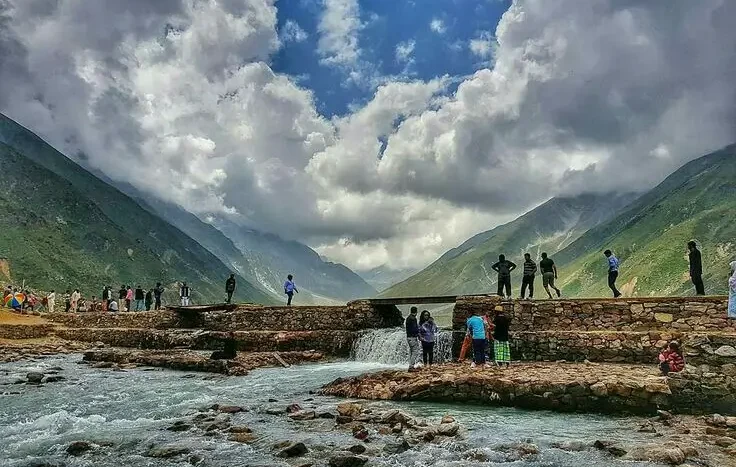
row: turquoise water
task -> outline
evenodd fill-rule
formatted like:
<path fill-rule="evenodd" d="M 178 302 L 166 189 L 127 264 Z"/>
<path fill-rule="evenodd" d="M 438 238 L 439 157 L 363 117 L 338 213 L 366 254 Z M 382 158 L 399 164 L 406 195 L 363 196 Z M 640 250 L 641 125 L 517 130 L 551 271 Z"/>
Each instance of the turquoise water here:
<path fill-rule="evenodd" d="M 388 367 L 380 364 L 353 361 L 257 370 L 244 377 L 227 377 L 159 370 L 136 369 L 122 372 L 104 369 L 94 369 L 79 363 L 80 356 L 62 356 L 35 362 L 22 362 L 0 365 L 0 452 L 0 465 L 12 467 L 33 465 L 41 462 L 69 466 L 155 466 L 190 465 L 186 456 L 170 459 L 155 459 L 143 456 L 150 447 L 171 444 L 185 446 L 207 466 L 288 466 L 285 461 L 271 457 L 271 445 L 282 440 L 303 441 L 312 449 L 330 450 L 356 443 L 348 433 L 332 430 L 334 423 L 331 419 L 302 425 L 283 416 L 263 414 L 263 409 L 274 404 L 267 401 L 274 397 L 281 406 L 293 402 L 322 409 L 333 409 L 340 400 L 308 394 L 335 378 Z M 633 418 L 618 419 L 592 415 L 571 415 L 465 405 L 378 402 L 377 407 L 398 407 L 416 416 L 437 419 L 450 412 L 467 430 L 463 438 L 413 449 L 402 454 L 373 459 L 369 466 L 464 466 L 487 465 L 522 466 L 639 466 L 647 464 L 616 461 L 593 450 L 573 453 L 551 447 L 552 443 L 567 440 L 651 440 L 650 435 L 636 433 L 634 429 L 640 421 Z M 176 434 L 164 428 L 213 403 L 237 404 L 247 408 L 250 412 L 233 415 L 233 424 L 250 426 L 259 439 L 253 446 L 230 442 L 223 437 L 208 437 L 200 429 Z M 46 370 L 56 366 L 67 380 L 37 387 L 9 384 L 31 371 Z M 524 460 L 513 460 L 505 446 L 527 440 L 539 445 L 540 455 Z M 67 445 L 78 439 L 108 445 L 80 457 L 69 457 L 65 451 Z M 483 463 L 467 459 L 473 449 L 476 457 L 486 459 Z"/>

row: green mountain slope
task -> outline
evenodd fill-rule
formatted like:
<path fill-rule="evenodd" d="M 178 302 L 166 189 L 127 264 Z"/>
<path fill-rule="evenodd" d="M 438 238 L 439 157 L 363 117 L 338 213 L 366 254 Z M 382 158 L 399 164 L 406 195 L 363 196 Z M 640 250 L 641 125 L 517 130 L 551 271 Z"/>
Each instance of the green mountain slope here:
<path fill-rule="evenodd" d="M 612 220 L 588 231 L 556 256 L 561 275 L 560 280 L 564 293 L 569 296 L 606 296 L 610 294 L 606 281 L 606 263 L 602 251 L 611 248 L 621 261 L 621 270 L 618 286 L 625 294 L 643 296 L 692 294 L 695 290 L 689 281 L 686 243 L 692 239 L 701 245 L 706 293 L 725 293 L 725 282 L 728 275 L 728 263 L 736 258 L 736 226 L 733 219 L 736 208 L 736 144 L 690 162 L 669 176 L 665 181 L 637 200 Z"/>
<path fill-rule="evenodd" d="M 528 252 L 537 257 L 544 251 L 552 254 L 564 248 L 590 228 L 611 218 L 635 198 L 635 194 L 613 195 L 602 195 L 587 194 L 568 198 L 554 198 L 511 222 L 474 236 L 458 247 L 450 250 L 427 268 L 406 280 L 383 291 L 380 296 L 389 297 L 496 292 L 496 276 L 491 267 L 497 260 L 499 254 L 504 254 L 520 266 L 523 262 L 523 253 Z"/>
<path fill-rule="evenodd" d="M 80 167 L 32 133 L 5 116 L 0 115 L 0 159 L 3 175 L 0 191 L 0 215 L 3 219 L 3 231 L 0 235 L 0 258 L 7 260 L 10 278 L 17 283 L 23 280 L 33 288 L 62 290 L 78 287 L 87 295 L 99 295 L 103 285 L 138 284 L 149 287 L 159 280 L 168 286 L 170 302 L 175 299 L 175 281 L 186 280 L 193 288 L 193 302 L 200 303 L 223 300 L 225 279 L 230 271 L 221 261 L 179 230 L 143 208 L 132 199 Z M 238 300 L 271 303 L 273 299 L 241 278 L 236 296 Z"/>

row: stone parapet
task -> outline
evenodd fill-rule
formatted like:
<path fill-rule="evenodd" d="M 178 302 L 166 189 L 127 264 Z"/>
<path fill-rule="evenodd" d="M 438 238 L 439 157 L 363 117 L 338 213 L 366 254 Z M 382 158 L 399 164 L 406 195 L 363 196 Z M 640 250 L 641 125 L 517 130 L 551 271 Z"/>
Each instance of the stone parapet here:
<path fill-rule="evenodd" d="M 710 297 L 673 297 L 610 299 L 568 299 L 546 300 L 524 300 L 502 301 L 498 296 L 460 296 L 457 300 L 453 314 L 453 330 L 464 330 L 467 318 L 476 310 L 482 313 L 503 308 L 512 319 L 512 331 L 551 331 L 555 330 L 596 331 L 600 330 L 637 331 L 664 330 L 669 331 L 701 331 L 736 332 L 736 320 L 727 318 L 727 297 L 718 296 Z"/>
<path fill-rule="evenodd" d="M 0 324 L 0 339 L 20 340 L 29 339 L 37 339 L 47 337 L 52 334 L 55 326 L 48 324 Z"/>

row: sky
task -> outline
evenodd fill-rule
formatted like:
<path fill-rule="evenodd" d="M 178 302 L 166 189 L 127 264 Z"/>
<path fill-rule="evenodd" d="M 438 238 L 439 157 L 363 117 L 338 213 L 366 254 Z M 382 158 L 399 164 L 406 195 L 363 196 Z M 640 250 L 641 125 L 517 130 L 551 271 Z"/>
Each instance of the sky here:
<path fill-rule="evenodd" d="M 305 242 L 326 257 L 357 269 L 423 267 L 472 235 L 508 221 L 553 196 L 572 196 L 580 193 L 645 190 L 684 163 L 736 140 L 736 2 L 725 0 L 402 0 L 0 0 L 0 111 L 34 131 L 71 158 L 152 195 L 176 203 L 205 219 L 226 217 L 240 224 Z"/>

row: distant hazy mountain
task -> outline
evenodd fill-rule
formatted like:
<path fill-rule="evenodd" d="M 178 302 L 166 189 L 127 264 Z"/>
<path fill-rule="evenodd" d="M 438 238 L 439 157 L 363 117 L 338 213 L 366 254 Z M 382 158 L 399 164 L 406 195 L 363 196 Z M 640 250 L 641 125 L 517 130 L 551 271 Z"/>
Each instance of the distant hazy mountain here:
<path fill-rule="evenodd" d="M 18 283 L 25 281 L 31 287 L 60 291 L 78 287 L 87 295 L 100 295 L 102 287 L 107 284 L 115 288 L 123 284 L 151 287 L 159 280 L 168 288 L 170 302 L 176 297 L 176 281 L 187 281 L 192 287 L 194 304 L 224 300 L 224 282 L 231 270 L 211 253 L 181 231 L 144 208 L 131 198 L 87 171 L 57 151 L 37 136 L 5 116 L 0 115 L 0 255 L 3 265 L 0 269 L 0 277 Z M 240 301 L 272 303 L 274 299 L 240 277 L 236 298 Z"/>
<path fill-rule="evenodd" d="M 634 202 L 614 218 L 588 231 L 556 256 L 556 260 L 561 266 L 561 282 L 564 294 L 578 296 L 609 296 L 610 292 L 606 284 L 607 269 L 603 250 L 611 248 L 621 261 L 619 288 L 626 294 L 643 295 L 670 295 L 691 294 L 695 291 L 689 280 L 686 243 L 693 238 L 701 245 L 706 293 L 725 293 L 729 262 L 736 259 L 736 224 L 733 219 L 736 212 L 736 145 L 732 145 L 692 161 L 670 175 L 666 180 Z"/>
<path fill-rule="evenodd" d="M 592 227 L 611 218 L 637 196 L 633 194 L 587 194 L 574 197 L 552 199 L 511 222 L 474 236 L 458 247 L 450 250 L 421 272 L 383 291 L 380 296 L 389 297 L 496 292 L 496 275 L 490 267 L 497 261 L 499 254 L 504 254 L 520 266 L 523 261 L 523 253 L 528 252 L 536 257 L 545 251 L 552 255 L 564 248 Z"/>
<path fill-rule="evenodd" d="M 392 269 L 385 266 L 380 266 L 367 271 L 359 272 L 357 273 L 372 286 L 379 291 L 382 291 L 408 278 L 417 272 L 417 269 L 412 268 L 400 269 Z"/>

